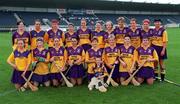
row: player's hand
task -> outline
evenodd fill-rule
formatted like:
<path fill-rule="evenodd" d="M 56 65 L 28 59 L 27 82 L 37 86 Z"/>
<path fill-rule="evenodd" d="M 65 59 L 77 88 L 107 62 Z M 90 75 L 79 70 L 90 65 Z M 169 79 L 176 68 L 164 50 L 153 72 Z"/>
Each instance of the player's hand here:
<path fill-rule="evenodd" d="M 165 52 L 163 49 L 161 52 L 161 56 L 162 56 L 166 53 Z"/>
<path fill-rule="evenodd" d="M 118 64 L 120 62 L 117 60 L 116 59 L 115 64 Z"/>
<path fill-rule="evenodd" d="M 81 62 L 81 60 L 78 60 L 74 62 L 75 64 L 79 65 Z"/>
<path fill-rule="evenodd" d="M 17 70 L 17 66 L 14 64 L 12 67 Z"/>
<path fill-rule="evenodd" d="M 129 70 L 128 73 L 131 74 L 133 73 L 133 70 Z"/>
<path fill-rule="evenodd" d="M 128 67 L 126 66 L 128 65 L 124 62 L 122 62 L 123 69 L 124 68 Z"/>
<path fill-rule="evenodd" d="M 108 65 L 108 66 L 111 70 L 113 67 L 113 65 Z"/>
<path fill-rule="evenodd" d="M 53 62 L 54 61 L 54 57 L 50 58 L 50 61 Z"/>
<path fill-rule="evenodd" d="M 63 66 L 60 70 L 61 72 L 65 71 L 65 68 Z"/>
<path fill-rule="evenodd" d="M 73 65 L 73 61 L 69 60 L 68 59 L 68 63 L 71 67 Z"/>

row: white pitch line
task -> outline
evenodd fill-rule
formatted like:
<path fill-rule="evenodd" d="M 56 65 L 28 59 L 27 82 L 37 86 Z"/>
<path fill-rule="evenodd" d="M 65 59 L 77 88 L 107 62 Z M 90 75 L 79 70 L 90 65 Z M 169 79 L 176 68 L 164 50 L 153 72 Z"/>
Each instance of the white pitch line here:
<path fill-rule="evenodd" d="M 18 90 L 14 89 L 12 90 L 11 90 L 0 93 L 0 97 L 4 96 L 17 91 Z"/>

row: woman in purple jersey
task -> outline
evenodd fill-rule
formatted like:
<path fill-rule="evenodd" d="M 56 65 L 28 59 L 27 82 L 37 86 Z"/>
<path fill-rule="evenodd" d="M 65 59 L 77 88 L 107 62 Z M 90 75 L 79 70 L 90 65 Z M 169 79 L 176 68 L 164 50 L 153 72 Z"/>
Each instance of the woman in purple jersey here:
<path fill-rule="evenodd" d="M 25 25 L 23 21 L 21 21 L 17 22 L 18 29 L 17 30 L 17 31 L 14 32 L 12 36 L 12 38 L 13 50 L 15 50 L 17 46 L 17 40 L 19 39 L 23 39 L 25 42 L 25 48 L 28 49 L 28 45 L 30 45 L 30 34 L 26 31 L 25 30 Z"/>
<path fill-rule="evenodd" d="M 70 66 L 70 68 L 68 72 L 68 77 L 69 77 L 72 84 L 75 85 L 81 85 L 82 83 L 82 79 L 85 74 L 83 66 L 84 61 L 85 57 L 85 53 L 83 49 L 79 44 L 78 46 L 78 40 L 76 38 L 72 38 L 72 46 L 67 48 L 67 50 L 68 56 L 67 61 Z"/>
<path fill-rule="evenodd" d="M 72 46 L 72 38 L 74 38 L 78 39 L 78 36 L 74 29 L 74 24 L 73 23 L 69 23 L 68 26 L 68 32 L 65 33 L 65 46 L 66 48 Z"/>
<path fill-rule="evenodd" d="M 48 66 L 50 57 L 49 52 L 48 50 L 44 48 L 44 44 L 43 41 L 44 43 L 43 39 L 39 38 L 38 40 L 37 38 L 37 48 L 35 48 L 32 52 L 32 65 L 33 67 L 36 66 L 34 70 L 34 73 L 32 77 L 32 80 L 35 86 L 40 86 L 38 85 L 42 84 L 47 87 L 50 85 L 49 74 L 49 68 Z"/>
<path fill-rule="evenodd" d="M 81 25 L 79 29 L 77 31 L 78 36 L 79 40 L 79 45 L 82 45 L 83 49 L 86 51 L 91 48 L 90 41 L 91 43 L 91 30 L 87 28 L 87 23 L 85 19 L 82 19 L 81 21 Z"/>

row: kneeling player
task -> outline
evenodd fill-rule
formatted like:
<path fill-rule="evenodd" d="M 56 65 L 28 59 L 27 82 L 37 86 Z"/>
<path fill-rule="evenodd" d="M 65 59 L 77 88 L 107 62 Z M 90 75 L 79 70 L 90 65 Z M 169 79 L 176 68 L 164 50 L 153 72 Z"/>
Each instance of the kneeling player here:
<path fill-rule="evenodd" d="M 22 85 L 25 84 L 25 80 L 23 79 L 22 75 L 26 77 L 27 79 L 30 73 L 30 71 L 28 71 L 29 66 L 31 63 L 31 55 L 30 51 L 25 48 L 25 43 L 22 39 L 18 39 L 17 42 L 17 46 L 16 48 L 11 54 L 8 58 L 7 60 L 8 64 L 13 67 L 13 73 L 11 81 L 15 86 L 15 87 L 18 91 Z"/>
<path fill-rule="evenodd" d="M 154 63 L 158 61 L 158 56 L 156 50 L 152 47 L 149 46 L 149 42 L 150 42 L 148 38 L 147 37 L 143 37 L 142 40 L 142 46 L 138 48 L 137 49 L 135 52 L 135 57 L 137 62 L 139 66 L 142 66 L 138 72 L 137 72 L 136 76 L 139 83 L 142 83 L 145 79 L 149 85 L 152 85 L 154 81 L 154 70 L 153 72 L 154 67 Z"/>
<path fill-rule="evenodd" d="M 119 69 L 120 75 L 119 73 L 120 77 L 120 81 L 123 86 L 122 82 L 126 80 L 128 78 L 129 78 L 131 73 L 132 73 L 134 66 L 135 61 L 134 57 L 134 53 L 135 49 L 131 44 L 131 39 L 129 35 L 126 35 L 124 38 L 124 45 L 120 46 L 120 57 L 121 55 L 120 62 L 120 71 Z M 135 86 L 136 84 L 134 83 L 135 79 L 132 79 L 132 82 Z"/>
<path fill-rule="evenodd" d="M 117 82 L 119 82 L 119 63 L 118 59 L 119 55 L 119 49 L 116 45 L 115 37 L 112 33 L 110 36 L 109 34 L 108 40 L 109 46 L 105 47 L 104 49 L 103 58 L 104 56 L 105 65 L 109 74 L 110 74 L 110 73 L 113 69 L 114 67 L 113 75 L 112 73 L 112 78 Z"/>
<path fill-rule="evenodd" d="M 67 58 L 67 52 L 64 47 L 60 44 L 60 42 L 59 38 L 55 38 L 54 41 L 54 47 L 49 50 L 50 54 L 50 62 L 52 62 L 50 70 L 50 78 L 52 81 L 53 86 L 57 87 L 59 85 L 60 81 L 62 78 L 61 73 L 60 75 L 60 71 L 64 71 L 65 70 L 65 66 Z"/>
<path fill-rule="evenodd" d="M 78 84 L 76 85 L 81 85 L 82 83 L 82 79 L 85 73 L 84 71 L 83 64 L 85 57 L 85 53 L 82 47 L 80 46 L 78 46 L 78 40 L 76 38 L 72 38 L 72 46 L 67 48 L 68 58 L 68 63 L 70 66 L 70 68 L 68 72 L 68 77 L 69 77 L 72 84 L 74 85 Z"/>
<path fill-rule="evenodd" d="M 38 39 L 37 40 L 37 48 L 34 49 L 32 53 L 32 63 L 33 61 L 32 65 L 35 66 L 36 66 L 34 72 L 33 77 L 32 75 L 32 80 L 35 86 L 39 86 L 39 84 L 44 84 L 46 87 L 50 85 L 49 77 L 48 73 L 49 75 L 49 67 L 48 69 L 49 57 L 50 57 L 49 54 L 48 50 L 44 48 L 44 44 L 42 39 L 40 38 Z"/>

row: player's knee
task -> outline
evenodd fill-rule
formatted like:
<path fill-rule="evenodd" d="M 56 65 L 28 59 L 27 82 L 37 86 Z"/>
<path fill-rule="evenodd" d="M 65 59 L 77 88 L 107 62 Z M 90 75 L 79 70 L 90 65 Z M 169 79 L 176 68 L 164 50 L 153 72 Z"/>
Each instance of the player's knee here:
<path fill-rule="evenodd" d="M 47 87 L 51 86 L 50 85 L 50 81 L 48 81 L 43 84 Z"/>
<path fill-rule="evenodd" d="M 149 78 L 148 80 L 147 78 L 147 84 L 149 85 L 153 85 L 154 81 L 154 79 L 153 78 Z"/>
<path fill-rule="evenodd" d="M 33 83 L 37 88 L 39 85 L 39 83 L 37 82 L 33 82 Z"/>
<path fill-rule="evenodd" d="M 142 78 L 137 78 L 137 80 L 139 83 L 143 83 L 144 79 Z"/>

